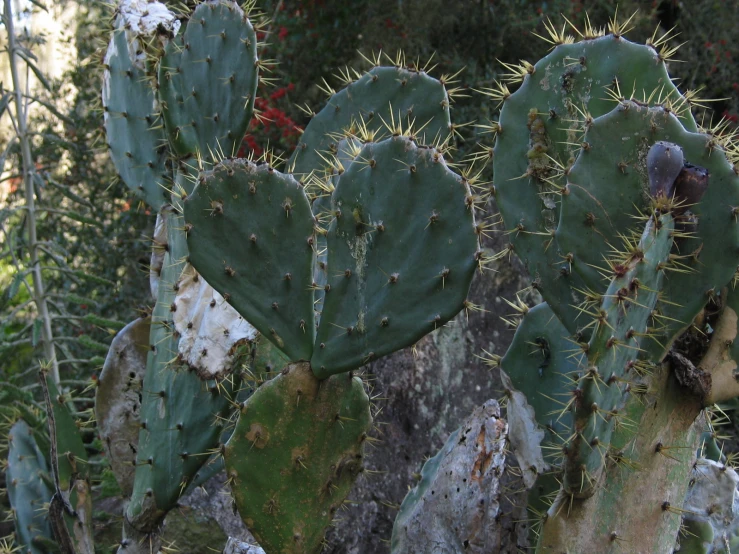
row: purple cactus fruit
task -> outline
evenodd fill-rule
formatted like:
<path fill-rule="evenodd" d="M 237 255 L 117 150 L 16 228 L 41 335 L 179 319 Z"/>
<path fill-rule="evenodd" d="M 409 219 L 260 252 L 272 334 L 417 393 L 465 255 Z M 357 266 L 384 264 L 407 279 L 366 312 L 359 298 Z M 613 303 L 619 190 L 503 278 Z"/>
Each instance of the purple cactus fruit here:
<path fill-rule="evenodd" d="M 651 196 L 655 198 L 659 196 L 672 197 L 674 190 L 674 182 L 682 170 L 684 165 L 684 158 L 682 150 L 678 145 L 669 142 L 659 141 L 651 147 L 647 156 L 647 166 Z"/>

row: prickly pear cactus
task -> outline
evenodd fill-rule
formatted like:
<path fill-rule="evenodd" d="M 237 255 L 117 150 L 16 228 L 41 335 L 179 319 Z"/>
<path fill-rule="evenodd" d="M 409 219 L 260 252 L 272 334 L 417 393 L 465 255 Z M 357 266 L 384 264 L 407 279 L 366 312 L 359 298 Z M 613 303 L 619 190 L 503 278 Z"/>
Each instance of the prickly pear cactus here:
<path fill-rule="evenodd" d="M 60 393 L 49 375 L 42 372 L 40 378 L 45 380 L 47 408 L 52 456 L 51 462 L 56 491 L 49 508 L 50 512 L 58 512 L 58 518 L 50 517 L 55 537 L 59 543 L 79 554 L 94 554 L 92 519 L 92 504 L 91 473 L 87 453 L 78 427 L 66 405 L 68 399 Z"/>
<path fill-rule="evenodd" d="M 201 176 L 197 189 L 185 202 L 191 263 L 249 322 L 294 360 L 310 359 L 315 335 L 313 321 L 313 299 L 311 291 L 314 238 L 314 224 L 307 198 L 294 178 L 280 173 L 267 165 L 257 166 L 244 158 L 224 161 Z"/>
<path fill-rule="evenodd" d="M 442 144 L 455 131 L 448 112 L 456 89 L 446 90 L 455 83 L 454 76 L 442 76 L 439 81 L 427 74 L 424 68 L 407 65 L 402 56 L 390 61 L 395 65 L 383 66 L 379 55 L 370 61 L 374 67 L 364 73 L 348 68 L 340 73 L 346 87 L 337 92 L 325 85 L 329 98 L 325 107 L 317 114 L 310 111 L 311 120 L 302 134 L 301 139 L 288 164 L 288 171 L 304 183 L 314 214 L 320 225 L 328 225 L 333 218 L 332 194 L 341 176 L 359 154 L 364 141 L 375 141 L 392 134 L 404 134 L 416 128 L 421 143 Z M 326 262 L 326 236 L 319 232 L 316 237 L 317 261 L 314 272 L 316 312 L 322 310 L 328 276 Z"/>
<path fill-rule="evenodd" d="M 467 291 L 479 258 L 473 199 L 467 181 L 449 170 L 439 149 L 419 146 L 408 137 L 396 136 L 377 143 L 367 143 L 342 176 L 331 200 L 335 208 L 327 233 L 327 281 L 324 286 L 325 298 L 318 328 L 314 328 L 313 268 L 315 255 L 315 222 L 306 197 L 297 182 L 268 166 L 257 166 L 245 160 L 225 160 L 200 176 L 197 189 L 184 201 L 191 260 L 195 268 L 271 341 L 294 361 L 310 361 L 313 371 L 320 378 L 351 369 L 410 344 L 451 319 L 465 306 Z"/>
<path fill-rule="evenodd" d="M 168 153 L 166 137 L 161 120 L 161 114 L 148 71 L 146 55 L 142 52 L 142 40 L 126 28 L 117 28 L 113 33 L 104 62 L 105 68 L 102 95 L 108 147 L 117 171 L 123 182 L 143 200 L 157 210 L 167 201 L 167 189 L 171 188 L 169 173 L 165 165 Z"/>
<path fill-rule="evenodd" d="M 313 114 L 290 161 L 291 172 L 301 179 L 329 168 L 331 157 L 340 153 L 339 143 L 346 130 L 362 126 L 368 131 L 381 134 L 385 133 L 387 124 L 391 123 L 411 128 L 413 121 L 420 129 L 421 141 L 425 143 L 444 142 L 453 130 L 449 113 L 451 99 L 445 87 L 449 80 L 440 81 L 428 75 L 422 68 L 408 67 L 400 60 L 393 66 L 381 66 L 381 59 L 372 60 L 374 67 L 362 74 L 350 69 L 346 69 L 345 79 L 349 84 L 338 92 L 330 90 L 328 103 L 318 114 Z"/>
<path fill-rule="evenodd" d="M 649 155 L 654 145 L 669 141 L 676 155 L 684 160 L 683 166 L 673 179 L 675 188 L 667 198 L 681 204 L 676 210 L 682 222 L 675 236 L 678 240 L 670 260 L 672 266 L 662 292 L 665 302 L 659 303 L 658 323 L 651 324 L 655 331 L 644 346 L 655 360 L 663 358 L 674 339 L 687 328 L 706 303 L 729 281 L 735 272 L 739 242 L 739 227 L 733 215 L 733 206 L 739 205 L 739 188 L 733 166 L 717 149 L 714 138 L 709 134 L 686 131 L 676 116 L 664 106 L 648 108 L 637 102 L 623 100 L 609 113 L 592 121 L 584 135 L 585 146 L 570 170 L 562 197 L 556 240 L 562 251 L 572 254 L 572 269 L 582 277 L 587 290 L 596 290 L 602 281 L 601 273 L 608 270 L 613 249 L 632 248 L 635 240 L 627 236 L 635 217 L 649 209 Z M 660 148 L 661 157 L 671 159 L 670 152 L 663 153 Z M 696 197 L 692 189 L 697 187 L 699 191 Z"/>
<path fill-rule="evenodd" d="M 704 359 L 688 360 L 672 345 L 708 302 L 727 295 L 719 291 L 731 280 L 739 260 L 734 206 L 739 199 L 739 181 L 731 160 L 733 147 L 718 131 L 698 130 L 689 112 L 691 95 L 682 96 L 669 81 L 664 62 L 669 52 L 659 40 L 651 46 L 637 46 L 623 39 L 623 26 L 613 21 L 608 37 L 586 28 L 584 41 L 572 44 L 551 27 L 554 51 L 538 63 L 519 67 L 522 87 L 510 96 L 502 86 L 495 93 L 503 103 L 496 142 L 496 198 L 507 228 L 515 230 L 512 249 L 527 261 L 535 284 L 567 332 L 568 348 L 557 347 L 577 364 L 574 369 L 557 368 L 569 381 L 553 395 L 531 387 L 531 373 L 522 373 L 522 355 L 512 348 L 503 361 L 512 389 L 524 388 L 540 426 L 542 407 L 571 420 L 566 430 L 547 429 L 548 437 L 540 448 L 556 455 L 563 471 L 561 490 L 545 516 L 538 505 L 531 510 L 540 521 L 537 551 L 618 551 L 622 543 L 635 552 L 672 552 L 680 523 L 679 512 L 687 486 L 683 472 L 693 462 L 699 434 L 700 405 L 726 386 L 711 382 L 728 354 L 726 337 L 737 334 L 725 322 L 731 311 L 725 308 Z M 536 308 L 525 315 L 513 345 L 526 341 Z M 648 494 L 638 483 L 650 482 Z"/>
<path fill-rule="evenodd" d="M 187 263 L 186 228 L 181 216 L 181 201 L 192 188 L 199 167 L 237 148 L 251 119 L 260 65 L 254 21 L 238 4 L 225 0 L 211 0 L 179 14 L 179 18 L 160 3 L 149 4 L 144 12 L 125 1 L 117 8 L 115 29 L 108 50 L 103 97 L 109 146 L 121 179 L 160 212 L 154 243 L 150 281 L 153 295 L 157 301 L 151 320 L 150 337 L 144 342 L 149 355 L 141 389 L 141 413 L 136 417 L 135 476 L 127 512 L 121 552 L 138 552 L 207 460 L 218 447 L 221 433 L 235 404 L 241 372 L 251 360 L 256 331 Z M 128 411 L 122 396 L 113 399 L 108 395 L 109 414 Z M 180 33 L 180 20 L 187 22 Z"/>
<path fill-rule="evenodd" d="M 526 263 L 534 285 L 571 333 L 577 331 L 576 312 L 573 305 L 579 303 L 585 284 L 572 267 L 580 265 L 579 257 L 572 262 L 570 252 L 558 244 L 557 225 L 561 218 L 559 206 L 569 169 L 587 140 L 582 137 L 591 120 L 612 111 L 616 99 L 646 91 L 659 91 L 643 99 L 649 104 L 657 104 L 667 100 L 679 108 L 680 122 L 689 131 L 695 131 L 696 127 L 683 98 L 671 81 L 658 51 L 650 47 L 633 43 L 623 37 L 623 29 L 617 24 L 611 26 L 612 33 L 605 36 L 587 29 L 583 40 L 571 43 L 563 33 L 554 33 L 552 52 L 533 65 L 508 66 L 507 81 L 522 84 L 512 95 L 504 84 L 489 93 L 495 100 L 502 103 L 499 120 L 492 126 L 497 132 L 494 158 L 495 198 L 511 238 L 510 248 Z M 602 211 L 592 213 L 597 225 L 608 226 L 608 221 Z M 628 165 L 630 174 L 636 173 L 636 167 L 627 160 L 614 160 L 615 165 L 622 161 Z M 626 217 L 634 212 L 630 202 Z"/>
<path fill-rule="evenodd" d="M 11 428 L 8 437 L 8 462 L 6 472 L 7 491 L 12 510 L 16 531 L 16 540 L 23 550 L 32 554 L 42 554 L 47 552 L 46 548 L 53 539 L 50 525 L 44 507 L 52 497 L 51 479 L 47 461 L 37 444 L 30 427 L 22 420 L 18 420 Z"/>
<path fill-rule="evenodd" d="M 237 426 L 225 449 L 226 466 L 239 513 L 266 552 L 305 554 L 320 552 L 325 531 L 362 470 L 362 448 L 372 425 L 369 400 L 360 379 L 349 374 L 335 376 L 323 381 L 316 379 L 307 363 L 291 364 L 278 376 L 260 387 L 242 409 Z"/>
<path fill-rule="evenodd" d="M 526 486 L 533 487 L 530 501 L 537 552 L 673 552 L 688 480 L 704 424 L 703 405 L 737 395 L 733 341 L 737 334 L 735 298 L 728 288 L 739 262 L 737 146 L 722 126 L 701 130 L 689 112 L 694 93 L 681 94 L 670 80 L 665 62 L 673 52 L 667 36 L 640 47 L 622 37 L 627 26 L 613 19 L 607 35 L 588 25 L 578 42 L 548 24 L 552 52 L 536 64 L 507 65 L 507 81 L 523 83 L 515 93 L 503 84 L 488 92 L 502 107 L 500 118 L 489 127 L 496 132 L 493 192 L 511 243 L 495 260 L 515 251 L 527 265 L 535 287 L 547 303 L 530 309 L 517 302 L 521 317 L 511 349 L 503 358 L 489 358 L 504 369 L 511 447 L 520 464 Z M 703 351 L 689 351 L 680 337 L 690 326 L 711 337 Z"/>
<path fill-rule="evenodd" d="M 447 167 L 440 152 L 433 148 L 419 148 L 413 141 L 403 137 L 395 137 L 380 142 L 366 144 L 345 172 L 332 196 L 335 212 L 328 229 L 327 290 L 311 364 L 318 378 L 351 369 L 411 344 L 454 317 L 465 304 L 470 282 L 477 266 L 478 242 L 475 226 L 473 198 L 467 182 Z"/>

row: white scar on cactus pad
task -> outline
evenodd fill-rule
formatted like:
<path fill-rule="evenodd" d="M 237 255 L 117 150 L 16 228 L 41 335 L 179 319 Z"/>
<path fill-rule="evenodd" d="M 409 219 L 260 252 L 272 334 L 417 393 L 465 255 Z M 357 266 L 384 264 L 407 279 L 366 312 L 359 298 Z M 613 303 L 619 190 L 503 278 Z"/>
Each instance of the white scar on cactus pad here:
<path fill-rule="evenodd" d="M 129 30 L 137 34 L 153 34 L 160 26 L 176 35 L 180 27 L 180 23 L 175 15 L 162 2 L 149 2 L 146 0 L 124 0 L 119 3 L 118 10 L 123 20 L 123 25 Z"/>
<path fill-rule="evenodd" d="M 180 336 L 178 349 L 184 361 L 204 379 L 220 377 L 231 372 L 237 347 L 256 338 L 258 333 L 254 327 L 245 320 L 226 302 L 221 294 L 216 291 L 188 264 L 182 273 L 174 303 L 177 309 L 172 313 L 175 329 Z"/>

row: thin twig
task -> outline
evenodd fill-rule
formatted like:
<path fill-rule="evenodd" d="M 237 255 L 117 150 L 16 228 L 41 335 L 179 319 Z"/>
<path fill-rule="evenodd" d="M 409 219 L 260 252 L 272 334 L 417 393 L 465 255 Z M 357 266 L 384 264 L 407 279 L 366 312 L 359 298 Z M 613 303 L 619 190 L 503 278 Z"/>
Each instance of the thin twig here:
<path fill-rule="evenodd" d="M 21 148 L 26 207 L 28 215 L 27 220 L 28 244 L 33 285 L 33 297 L 43 324 L 42 331 L 42 341 L 45 355 L 51 368 L 52 378 L 57 385 L 60 380 L 59 370 L 53 340 L 53 334 L 48 310 L 44 293 L 44 286 L 38 252 L 35 210 L 35 193 L 33 181 L 35 166 L 32 156 L 27 126 L 27 112 L 24 108 L 23 94 L 18 74 L 17 49 L 16 38 L 12 13 L 11 0 L 4 0 L 3 18 L 8 38 L 8 45 L 7 50 L 13 85 L 14 99 L 16 114 L 17 133 Z M 26 82 L 27 88 L 29 80 L 28 76 Z"/>

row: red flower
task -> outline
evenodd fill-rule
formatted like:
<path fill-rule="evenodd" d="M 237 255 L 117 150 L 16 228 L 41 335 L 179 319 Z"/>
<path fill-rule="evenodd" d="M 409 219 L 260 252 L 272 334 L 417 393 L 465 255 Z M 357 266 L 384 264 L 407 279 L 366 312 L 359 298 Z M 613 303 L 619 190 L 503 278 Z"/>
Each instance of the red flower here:
<path fill-rule="evenodd" d="M 288 30 L 285 26 L 281 26 L 278 35 L 278 39 L 283 42 L 288 35 Z"/>

